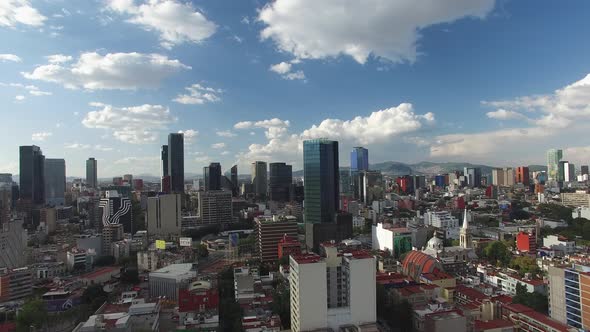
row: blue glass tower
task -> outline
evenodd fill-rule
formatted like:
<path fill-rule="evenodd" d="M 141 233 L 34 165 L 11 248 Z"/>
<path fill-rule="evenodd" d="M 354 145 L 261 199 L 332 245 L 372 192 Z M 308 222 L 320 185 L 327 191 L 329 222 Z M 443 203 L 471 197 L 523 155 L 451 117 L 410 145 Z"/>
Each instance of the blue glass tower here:
<path fill-rule="evenodd" d="M 339 190 L 339 165 L 338 142 L 325 139 L 312 139 L 303 142 L 304 172 L 304 211 L 305 223 L 317 224 L 320 223 L 333 223 L 338 208 Z"/>
<path fill-rule="evenodd" d="M 350 154 L 351 164 L 351 171 L 356 171 L 369 170 L 368 150 L 366 148 L 360 147 L 354 147 Z"/>

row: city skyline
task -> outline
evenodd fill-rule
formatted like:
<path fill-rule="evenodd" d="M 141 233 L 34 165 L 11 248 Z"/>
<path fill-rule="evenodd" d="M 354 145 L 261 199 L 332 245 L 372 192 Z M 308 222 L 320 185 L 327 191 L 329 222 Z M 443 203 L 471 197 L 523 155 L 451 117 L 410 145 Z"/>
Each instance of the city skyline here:
<path fill-rule="evenodd" d="M 348 25 L 361 12 L 359 23 L 371 9 L 355 10 L 356 3 L 336 16 L 330 30 L 320 27 L 308 18 L 289 17 L 310 10 L 322 11 L 326 5 L 304 2 L 287 15 L 280 10 L 285 0 L 269 4 L 246 1 L 230 7 L 228 0 L 209 3 L 171 1 L 174 25 L 148 20 L 137 10 L 157 11 L 159 3 L 110 1 L 81 3 L 28 1 L 8 5 L 27 8 L 28 17 L 15 17 L 10 9 L 0 17 L 0 35 L 5 43 L 0 51 L 0 67 L 5 75 L 0 82 L 0 100 L 4 106 L 2 114 L 12 122 L 5 130 L 14 143 L 0 145 L 0 172 L 18 173 L 18 145 L 37 144 L 49 158 L 65 158 L 68 176 L 84 177 L 85 160 L 94 156 L 100 163 L 100 178 L 126 173 L 159 175 L 160 171 L 160 148 L 169 132 L 184 132 L 186 173 L 198 173 L 212 161 L 246 170 L 252 161 L 284 162 L 302 170 L 302 140 L 323 137 L 340 141 L 340 155 L 347 155 L 352 147 L 361 145 L 371 149 L 371 161 L 461 161 L 501 166 L 545 163 L 544 152 L 551 148 L 564 148 L 564 158 L 579 166 L 590 160 L 590 140 L 585 138 L 584 111 L 589 105 L 589 44 L 578 42 L 587 38 L 584 8 L 590 5 L 579 0 L 566 6 L 551 3 L 479 1 L 460 3 L 451 9 L 435 8 L 425 18 L 410 10 L 404 13 L 407 20 L 391 20 L 388 24 Z M 300 29 L 329 41 L 321 48 L 297 33 Z M 393 6 L 383 6 L 386 18 L 400 16 Z M 391 30 L 401 31 L 384 39 L 377 36 Z M 199 28 L 174 30 L 175 25 Z M 183 17 L 181 13 L 189 11 L 195 15 Z M 347 44 L 359 45 L 354 49 L 346 49 Z M 278 24 L 288 18 L 291 25 Z M 556 23 L 549 28 L 545 23 L 549 20 Z"/>

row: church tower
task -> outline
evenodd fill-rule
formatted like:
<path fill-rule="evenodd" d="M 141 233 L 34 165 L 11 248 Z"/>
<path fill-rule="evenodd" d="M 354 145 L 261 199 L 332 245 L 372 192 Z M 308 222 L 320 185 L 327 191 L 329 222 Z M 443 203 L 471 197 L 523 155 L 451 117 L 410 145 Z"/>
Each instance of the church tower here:
<path fill-rule="evenodd" d="M 472 239 L 469 228 L 468 227 L 467 213 L 467 209 L 465 209 L 464 214 L 463 224 L 461 229 L 460 230 L 460 246 L 463 248 L 471 248 L 472 244 Z"/>

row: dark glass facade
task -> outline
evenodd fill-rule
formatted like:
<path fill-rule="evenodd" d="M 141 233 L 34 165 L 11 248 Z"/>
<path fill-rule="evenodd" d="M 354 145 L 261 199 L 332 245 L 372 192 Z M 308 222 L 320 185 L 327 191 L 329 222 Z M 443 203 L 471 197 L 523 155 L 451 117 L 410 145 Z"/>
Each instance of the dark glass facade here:
<path fill-rule="evenodd" d="M 171 133 L 168 137 L 168 169 L 170 177 L 170 191 L 173 193 L 184 193 L 184 139 L 182 133 Z"/>
<path fill-rule="evenodd" d="M 254 193 L 257 197 L 262 198 L 266 197 L 267 193 L 268 185 L 267 163 L 260 161 L 254 161 L 251 166 L 251 173 L 253 189 Z"/>
<path fill-rule="evenodd" d="M 161 153 L 162 173 L 162 177 L 167 176 L 169 175 L 168 162 L 168 145 L 163 145 L 161 149 Z"/>
<path fill-rule="evenodd" d="M 97 188 L 97 162 L 95 158 L 89 158 L 86 162 L 86 183 L 87 187 L 92 188 Z"/>
<path fill-rule="evenodd" d="M 339 195 L 339 165 L 338 142 L 325 139 L 315 139 L 303 141 L 304 167 L 304 215 L 306 223 L 329 223 L 334 222 L 334 217 L 338 207 Z"/>
<path fill-rule="evenodd" d="M 369 170 L 368 150 L 366 148 L 360 147 L 354 147 L 350 154 L 351 164 L 351 168 L 350 166 L 351 171 L 356 171 Z"/>
<path fill-rule="evenodd" d="M 232 195 L 235 197 L 239 196 L 239 192 L 238 173 L 238 169 L 237 165 L 235 165 L 231 167 L 230 174 L 230 179 L 232 183 L 233 188 L 232 189 Z"/>
<path fill-rule="evenodd" d="M 215 162 L 210 164 L 208 167 L 204 167 L 203 171 L 204 187 L 205 191 L 217 190 L 221 190 L 221 167 L 220 163 Z"/>
<path fill-rule="evenodd" d="M 40 148 L 34 145 L 32 146 L 21 146 L 19 150 L 20 154 L 19 176 L 20 180 L 20 199 L 29 201 L 35 204 L 45 204 L 45 189 L 44 168 L 45 158 Z"/>
<path fill-rule="evenodd" d="M 64 159 L 45 159 L 45 199 L 47 204 L 55 206 L 65 205 L 66 177 L 66 167 Z"/>
<path fill-rule="evenodd" d="M 272 201 L 282 202 L 286 202 L 290 200 L 290 189 L 292 182 L 292 166 L 285 163 L 270 163 L 269 166 L 270 175 L 269 180 L 269 199 Z"/>

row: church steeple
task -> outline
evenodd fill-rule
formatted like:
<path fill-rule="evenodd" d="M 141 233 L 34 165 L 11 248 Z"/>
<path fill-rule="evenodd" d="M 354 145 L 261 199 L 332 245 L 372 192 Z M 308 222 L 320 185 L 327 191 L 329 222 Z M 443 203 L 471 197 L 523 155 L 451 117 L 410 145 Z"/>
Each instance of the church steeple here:
<path fill-rule="evenodd" d="M 460 246 L 463 248 L 471 248 L 472 242 L 472 240 L 470 232 L 468 227 L 469 227 L 467 215 L 467 209 L 465 209 L 464 212 L 464 216 L 462 228 L 460 230 Z"/>

